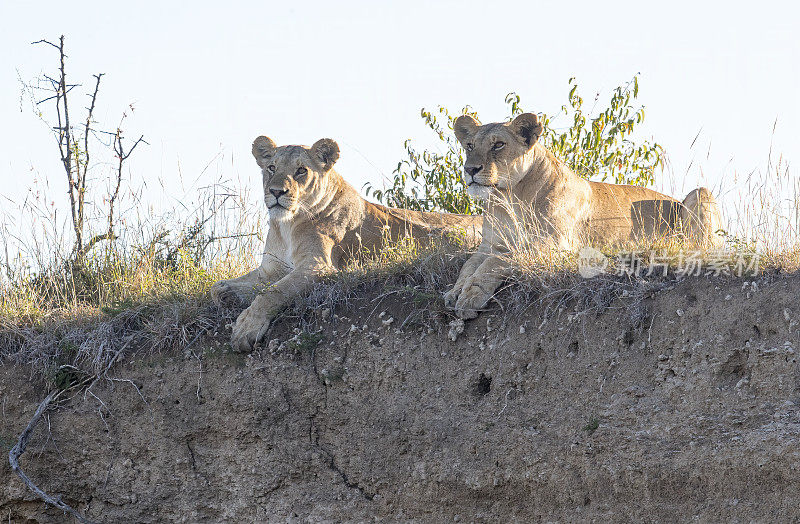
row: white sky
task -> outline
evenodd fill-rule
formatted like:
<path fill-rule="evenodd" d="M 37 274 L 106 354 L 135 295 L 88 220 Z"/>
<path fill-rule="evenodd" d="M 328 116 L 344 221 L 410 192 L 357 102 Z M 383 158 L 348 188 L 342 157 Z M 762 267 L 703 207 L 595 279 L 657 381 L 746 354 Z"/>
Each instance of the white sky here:
<path fill-rule="evenodd" d="M 127 103 L 135 103 L 135 113 L 126 125 L 129 137 L 143 133 L 151 145 L 137 151 L 130 164 L 132 178 L 146 181 L 154 199 L 181 192 L 178 171 L 190 182 L 221 152 L 214 173 L 241 181 L 260 192 L 259 174 L 249 152 L 253 137 L 265 133 L 279 143 L 312 143 L 323 136 L 337 139 L 343 152 L 336 169 L 356 187 L 388 177 L 403 155 L 403 140 L 415 137 L 420 145 L 434 144 L 419 117 L 419 108 L 474 106 L 485 122 L 506 118 L 505 93 L 518 91 L 526 109 L 554 113 L 566 100 L 568 77 L 576 76 L 588 106 L 597 91 L 605 102 L 612 89 L 641 71 L 640 100 L 646 107 L 646 133 L 664 145 L 674 166 L 676 192 L 684 192 L 700 183 L 713 187 L 765 165 L 770 148 L 792 161 L 800 160 L 800 66 L 799 9 L 794 2 L 515 2 L 266 2 L 39 2 L 1 0 L 0 11 L 0 193 L 18 202 L 36 174 L 48 179 L 65 206 L 67 192 L 51 135 L 20 98 L 19 76 L 25 80 L 55 69 L 55 51 L 29 42 L 67 35 L 69 79 L 90 83 L 92 73 L 105 72 L 97 115 L 102 127 L 113 129 Z M 167 190 L 163 191 L 155 181 L 161 176 Z M 693 150 L 689 144 L 703 130 Z M 691 161 L 688 180 L 682 180 Z"/>

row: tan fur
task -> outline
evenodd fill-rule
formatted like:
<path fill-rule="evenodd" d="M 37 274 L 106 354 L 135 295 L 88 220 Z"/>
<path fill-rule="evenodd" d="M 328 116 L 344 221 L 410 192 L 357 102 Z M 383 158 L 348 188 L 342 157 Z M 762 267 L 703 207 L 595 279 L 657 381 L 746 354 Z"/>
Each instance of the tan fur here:
<path fill-rule="evenodd" d="M 338 145 L 331 139 L 322 139 L 309 148 L 304 146 L 276 146 L 271 139 L 261 136 L 255 140 L 252 152 L 262 172 L 266 205 L 269 209 L 269 227 L 261 265 L 249 273 L 236 279 L 220 281 L 211 288 L 212 297 L 218 304 L 236 301 L 250 303 L 237 319 L 233 329 L 231 345 L 235 350 L 248 351 L 263 337 L 276 313 L 314 283 L 320 276 L 338 270 L 365 252 L 378 250 L 387 238 L 395 240 L 409 235 L 423 243 L 446 231 L 459 232 L 473 238 L 480 238 L 481 217 L 419 212 L 389 208 L 368 202 L 332 168 L 339 156 Z"/>
<path fill-rule="evenodd" d="M 686 234 L 700 245 L 713 245 L 719 242 L 716 231 L 722 225 L 718 205 L 709 191 L 703 187 L 692 191 L 683 202 L 646 188 L 586 181 L 576 175 L 537 141 L 544 130 L 535 114 L 526 113 L 509 122 L 481 125 L 469 115 L 460 116 L 454 124 L 455 135 L 467 152 L 464 173 L 469 193 L 485 201 L 485 209 L 482 242 L 477 252 L 466 262 L 454 287 L 445 296 L 445 302 L 463 318 L 474 318 L 479 310 L 485 306 L 508 274 L 509 268 L 506 255 L 514 244 L 532 241 L 543 249 L 575 250 L 583 244 L 613 246 L 674 233 Z"/>

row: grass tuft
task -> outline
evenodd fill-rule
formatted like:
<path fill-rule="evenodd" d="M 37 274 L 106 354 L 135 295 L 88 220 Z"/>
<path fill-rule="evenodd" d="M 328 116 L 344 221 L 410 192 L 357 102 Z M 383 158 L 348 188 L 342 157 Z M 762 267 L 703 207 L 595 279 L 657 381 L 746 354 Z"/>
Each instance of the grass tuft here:
<path fill-rule="evenodd" d="M 146 219 L 127 229 L 128 235 L 107 246 L 97 246 L 80 265 L 72 261 L 57 234 L 40 238 L 27 247 L 27 257 L 6 257 L 0 284 L 0 364 L 27 364 L 33 377 L 47 381 L 56 388 L 66 388 L 87 373 L 92 374 L 108 368 L 111 363 L 144 354 L 185 351 L 209 337 L 227 341 L 226 324 L 234 321 L 239 311 L 216 308 L 211 302 L 207 290 L 218 280 L 232 278 L 250 270 L 258 258 L 266 227 L 260 217 L 243 208 L 217 225 L 215 211 L 194 219 Z M 506 260 L 514 271 L 496 295 L 495 304 L 515 319 L 528 307 L 543 306 L 545 319 L 561 315 L 598 314 L 611 307 L 626 307 L 635 326 L 646 318 L 645 298 L 681 279 L 681 264 L 694 248 L 678 237 L 663 237 L 620 248 L 599 247 L 608 264 L 607 271 L 592 278 L 582 278 L 580 254 L 541 246 L 522 222 L 509 238 Z M 366 315 L 374 314 L 384 298 L 394 298 L 411 313 L 391 324 L 393 329 L 447 323 L 453 314 L 446 310 L 441 295 L 453 285 L 464 262 L 475 248 L 452 237 L 423 247 L 408 239 L 388 244 L 378 252 L 366 253 L 348 267 L 324 278 L 282 315 L 298 323 L 302 333 L 290 347 L 297 352 L 312 352 L 322 341 L 315 336 L 320 319 L 338 310 L 339 314 L 359 308 Z M 781 186 L 770 189 L 769 182 L 751 188 L 762 207 L 729 226 L 723 250 L 700 250 L 698 257 L 705 265 L 724 256 L 729 262 L 758 255 L 758 271 L 791 272 L 800 268 L 800 215 L 796 191 L 782 196 L 782 208 L 770 207 L 771 198 L 786 185 L 795 186 L 781 170 Z M 661 273 L 615 271 L 634 256 L 646 265 L 654 255 L 664 264 Z M 38 223 L 52 223 L 45 230 L 56 230 L 53 216 L 38 216 Z M 0 231 L 7 252 L 11 235 L 6 223 Z"/>

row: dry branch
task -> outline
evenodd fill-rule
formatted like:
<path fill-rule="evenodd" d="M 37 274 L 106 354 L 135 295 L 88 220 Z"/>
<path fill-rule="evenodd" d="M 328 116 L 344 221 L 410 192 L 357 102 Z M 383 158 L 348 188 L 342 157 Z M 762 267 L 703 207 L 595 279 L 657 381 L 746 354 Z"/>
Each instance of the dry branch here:
<path fill-rule="evenodd" d="M 43 90 L 51 95 L 36 102 L 37 106 L 51 101 L 56 115 L 55 125 L 51 125 L 58 145 L 61 162 L 67 178 L 72 224 L 75 237 L 75 242 L 72 256 L 75 262 L 81 263 L 90 249 L 99 241 L 117 239 L 114 230 L 114 207 L 120 191 L 124 163 L 140 143 L 147 143 L 141 135 L 126 151 L 123 141 L 121 125 L 114 132 L 100 131 L 94 128 L 94 113 L 103 72 L 92 76 L 95 80 L 93 90 L 88 93 L 89 102 L 81 129 L 74 128 L 70 121 L 70 108 L 67 96 L 76 85 L 67 83 L 65 40 L 63 34 L 56 43 L 44 39 L 31 43 L 49 45 L 58 51 L 59 59 L 58 73 L 54 77 L 44 74 L 40 76 L 49 83 L 49 88 L 29 88 Z M 90 135 L 107 134 L 113 138 L 111 147 L 119 160 L 115 170 L 115 186 L 108 199 L 107 228 L 104 234 L 95 235 L 87 242 L 85 241 L 86 205 L 86 198 L 90 188 L 87 178 L 90 161 Z"/>
<path fill-rule="evenodd" d="M 74 516 L 79 522 L 87 524 L 94 524 L 94 522 L 86 518 L 77 511 L 62 501 L 60 496 L 53 497 L 45 492 L 35 484 L 31 480 L 24 472 L 19 465 L 19 458 L 24 452 L 34 430 L 41 418 L 48 409 L 52 403 L 56 402 L 59 398 L 66 390 L 57 391 L 53 391 L 46 397 L 38 407 L 34 415 L 24 430 L 20 435 L 18 440 L 14 447 L 9 451 L 9 462 L 12 469 L 21 479 L 28 489 L 32 491 L 46 503 Z M 85 384 L 85 381 L 80 384 Z"/>
<path fill-rule="evenodd" d="M 115 187 L 109 198 L 109 205 L 107 217 L 107 221 L 108 227 L 106 235 L 110 240 L 116 238 L 114 232 L 114 208 L 122 182 L 123 168 L 125 162 L 141 142 L 147 144 L 142 134 L 126 152 L 124 146 L 121 126 L 126 116 L 124 112 L 120 124 L 114 134 L 112 146 L 117 157 L 118 163 L 116 170 L 116 182 Z"/>

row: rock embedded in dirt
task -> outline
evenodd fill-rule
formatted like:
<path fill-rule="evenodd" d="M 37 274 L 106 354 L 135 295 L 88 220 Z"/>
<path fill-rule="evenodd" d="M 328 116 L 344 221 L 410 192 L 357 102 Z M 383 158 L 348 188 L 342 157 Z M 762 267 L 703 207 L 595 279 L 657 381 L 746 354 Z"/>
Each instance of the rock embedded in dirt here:
<path fill-rule="evenodd" d="M 465 328 L 465 323 L 463 319 L 455 319 L 449 323 L 448 337 L 453 343 L 457 340 L 459 335 L 463 333 Z"/>

